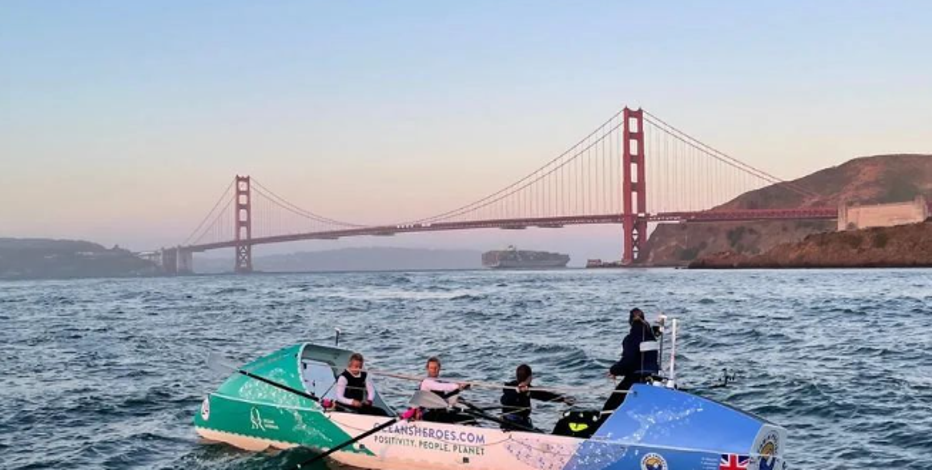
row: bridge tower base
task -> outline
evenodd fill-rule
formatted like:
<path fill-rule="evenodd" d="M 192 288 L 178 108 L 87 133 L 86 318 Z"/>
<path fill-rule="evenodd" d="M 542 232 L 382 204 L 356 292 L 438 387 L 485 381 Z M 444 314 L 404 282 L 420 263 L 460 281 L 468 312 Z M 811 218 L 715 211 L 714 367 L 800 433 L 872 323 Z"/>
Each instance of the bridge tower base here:
<path fill-rule="evenodd" d="M 177 256 L 175 248 L 163 248 L 158 251 L 158 259 L 157 263 L 163 274 L 177 274 Z"/>
<path fill-rule="evenodd" d="M 237 175 L 235 184 L 236 188 L 236 200 L 234 205 L 235 211 L 235 242 L 236 257 L 234 271 L 237 273 L 248 273 L 253 271 L 251 252 L 251 185 L 249 176 L 241 176 Z"/>
<path fill-rule="evenodd" d="M 180 246 L 175 248 L 176 256 L 176 272 L 179 274 L 193 274 L 193 252 L 184 249 Z"/>
<path fill-rule="evenodd" d="M 622 264 L 630 265 L 640 261 L 640 256 L 647 237 L 647 216 L 645 162 L 646 150 L 644 144 L 643 110 L 633 110 L 626 107 L 623 111 L 622 159 L 623 225 L 623 245 Z"/>
<path fill-rule="evenodd" d="M 172 248 L 163 248 L 157 252 L 152 254 L 148 258 L 159 266 L 162 274 L 174 275 L 179 274 L 193 274 L 193 252 L 187 250 L 180 246 Z"/>

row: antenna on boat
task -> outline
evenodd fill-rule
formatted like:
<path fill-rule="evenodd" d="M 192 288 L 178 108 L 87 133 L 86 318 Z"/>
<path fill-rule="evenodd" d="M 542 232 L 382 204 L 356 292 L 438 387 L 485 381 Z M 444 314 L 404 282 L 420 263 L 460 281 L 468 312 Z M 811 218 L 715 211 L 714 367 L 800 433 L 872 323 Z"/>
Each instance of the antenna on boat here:
<path fill-rule="evenodd" d="M 669 378 L 668 386 L 675 389 L 675 353 L 676 349 L 677 329 L 677 320 L 675 317 L 672 321 L 671 332 L 671 350 L 670 355 Z"/>
<path fill-rule="evenodd" d="M 339 346 L 340 336 L 342 332 L 340 328 L 336 327 L 334 328 L 335 332 L 335 346 L 337 347 Z"/>
<path fill-rule="evenodd" d="M 659 335 L 659 343 L 658 362 L 658 366 L 661 371 L 663 370 L 663 362 L 662 364 L 665 339 L 665 327 L 667 316 L 661 311 L 658 317 L 657 323 L 658 327 Z"/>

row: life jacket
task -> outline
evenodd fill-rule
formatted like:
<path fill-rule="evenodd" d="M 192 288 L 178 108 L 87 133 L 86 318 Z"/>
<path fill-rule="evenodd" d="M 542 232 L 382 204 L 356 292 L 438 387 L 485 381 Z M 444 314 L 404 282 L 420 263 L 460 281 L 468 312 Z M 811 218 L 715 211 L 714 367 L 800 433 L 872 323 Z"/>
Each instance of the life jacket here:
<path fill-rule="evenodd" d="M 361 371 L 359 377 L 354 377 L 349 371 L 345 370 L 340 374 L 347 382 L 347 386 L 344 392 L 344 397 L 348 399 L 362 401 L 366 398 L 367 392 L 366 386 L 367 374 L 365 371 Z"/>

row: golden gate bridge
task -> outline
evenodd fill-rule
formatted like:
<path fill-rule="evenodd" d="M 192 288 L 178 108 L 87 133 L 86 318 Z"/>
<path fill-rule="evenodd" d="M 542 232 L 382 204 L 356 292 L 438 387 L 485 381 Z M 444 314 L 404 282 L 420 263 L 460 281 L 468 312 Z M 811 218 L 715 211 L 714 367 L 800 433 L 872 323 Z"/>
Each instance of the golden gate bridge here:
<path fill-rule="evenodd" d="M 193 253 L 219 249 L 235 248 L 235 273 L 252 272 L 252 246 L 306 240 L 328 240 L 364 236 L 388 236 L 406 233 L 485 229 L 560 228 L 569 225 L 620 224 L 622 265 L 636 265 L 643 251 L 649 222 L 700 222 L 781 219 L 837 219 L 836 207 L 805 207 L 782 209 L 729 209 L 717 207 L 746 192 L 772 185 L 810 200 L 817 195 L 814 191 L 780 179 L 709 146 L 646 111 L 625 107 L 562 153 L 511 184 L 481 198 L 445 212 L 398 223 L 373 225 L 330 218 L 288 201 L 253 177 L 236 175 L 201 222 L 181 244 L 152 253 L 166 273 L 193 272 Z"/>

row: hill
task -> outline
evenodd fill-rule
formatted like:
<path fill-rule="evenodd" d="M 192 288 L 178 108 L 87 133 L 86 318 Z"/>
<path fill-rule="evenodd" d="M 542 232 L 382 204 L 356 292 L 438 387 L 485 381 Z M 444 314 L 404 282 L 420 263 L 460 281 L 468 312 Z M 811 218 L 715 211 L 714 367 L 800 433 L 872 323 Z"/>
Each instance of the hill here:
<path fill-rule="evenodd" d="M 831 268 L 870 267 L 928 267 L 932 266 L 932 222 L 890 227 L 878 227 L 859 230 L 814 234 L 798 242 L 781 244 L 762 254 L 750 256 L 732 253 L 720 253 L 708 256 L 690 263 L 689 268 Z"/>
<path fill-rule="evenodd" d="M 793 181 L 773 185 L 744 194 L 715 209 L 769 209 L 807 207 L 834 207 L 844 203 L 872 204 L 908 201 L 919 195 L 932 196 L 932 154 L 895 154 L 855 158 L 841 165 L 821 170 Z M 794 186 L 815 194 L 808 196 L 790 190 L 788 186 Z"/>
<path fill-rule="evenodd" d="M 719 210 L 750 209 L 772 209 L 802 207 L 835 207 L 841 204 L 870 204 L 907 201 L 921 194 L 932 200 L 932 155 L 918 154 L 895 154 L 856 158 L 840 165 L 822 170 L 792 181 L 772 185 L 745 193 L 714 209 Z M 835 221 L 768 221 L 711 223 L 659 224 L 649 238 L 645 248 L 644 264 L 656 266 L 684 265 L 703 256 L 725 251 L 743 255 L 759 255 L 780 244 L 795 242 L 815 233 L 834 231 Z M 806 194 L 791 190 L 790 186 L 802 188 Z"/>
<path fill-rule="evenodd" d="M 0 280 L 99 277 L 109 277 L 151 275 L 156 274 L 157 269 L 153 264 L 137 257 L 130 252 L 116 247 L 108 249 L 98 244 L 77 240 L 31 239 L 0 238 Z"/>

